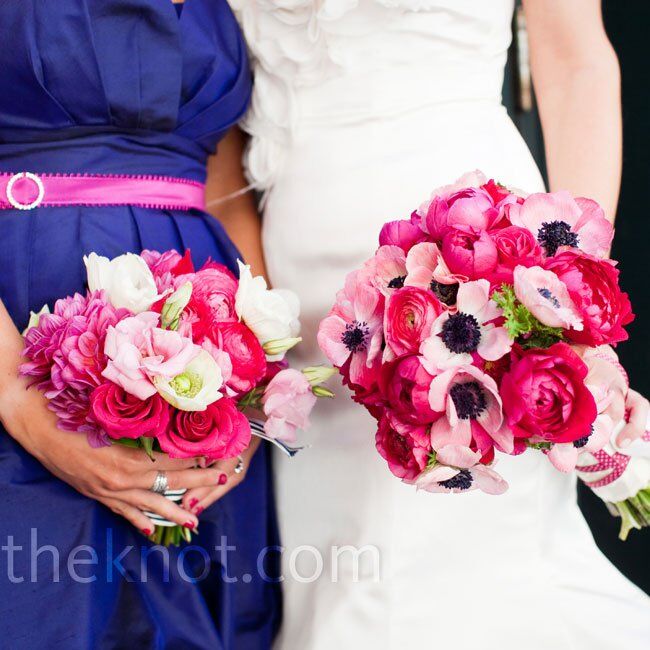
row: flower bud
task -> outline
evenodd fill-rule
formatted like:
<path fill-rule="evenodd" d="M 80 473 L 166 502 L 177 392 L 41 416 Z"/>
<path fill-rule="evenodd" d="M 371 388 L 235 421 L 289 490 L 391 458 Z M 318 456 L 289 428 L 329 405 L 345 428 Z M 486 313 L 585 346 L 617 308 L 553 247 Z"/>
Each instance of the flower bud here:
<path fill-rule="evenodd" d="M 296 345 L 301 342 L 302 338 L 300 337 L 291 337 L 287 338 L 271 340 L 263 344 L 264 351 L 268 357 L 274 357 L 280 355 L 282 355 Z"/>
<path fill-rule="evenodd" d="M 335 397 L 335 393 L 328 389 L 322 386 L 314 386 L 312 389 L 313 394 L 317 397 L 322 398 L 331 398 Z"/>
<path fill-rule="evenodd" d="M 164 329 L 177 330 L 179 325 L 180 316 L 189 302 L 191 298 L 193 288 L 191 282 L 187 282 L 177 289 L 165 302 L 161 312 L 161 327 Z"/>
<path fill-rule="evenodd" d="M 329 366 L 313 366 L 304 368 L 302 372 L 312 386 L 316 386 L 325 382 L 331 378 L 337 371 L 333 368 Z"/>

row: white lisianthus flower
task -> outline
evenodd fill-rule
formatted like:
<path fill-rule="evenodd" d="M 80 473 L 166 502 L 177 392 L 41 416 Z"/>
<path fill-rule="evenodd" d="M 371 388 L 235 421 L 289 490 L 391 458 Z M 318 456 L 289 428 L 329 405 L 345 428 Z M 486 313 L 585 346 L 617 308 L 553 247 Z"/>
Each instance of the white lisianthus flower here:
<path fill-rule="evenodd" d="M 140 256 L 130 253 L 111 259 L 92 253 L 83 259 L 87 269 L 87 278 L 89 289 L 93 291 L 104 290 L 111 304 L 116 308 L 126 308 L 134 314 L 138 314 L 149 310 L 154 303 L 160 298 L 153 275 L 146 263 Z"/>
<path fill-rule="evenodd" d="M 214 358 L 207 351 L 203 350 L 187 365 L 184 372 L 171 379 L 167 379 L 161 376 L 154 378 L 154 384 L 160 395 L 175 408 L 185 411 L 204 411 L 210 405 L 222 397 L 220 390 L 223 386 L 223 378 L 221 370 Z"/>
<path fill-rule="evenodd" d="M 300 324 L 299 320 L 300 308 L 299 300 L 296 294 L 289 290 L 275 289 L 269 289 L 263 277 L 259 276 L 253 277 L 249 266 L 238 261 L 240 273 L 238 290 L 236 294 L 235 307 L 238 316 L 253 332 L 263 346 L 270 341 L 278 341 L 296 338 L 300 331 Z M 267 359 L 271 361 L 283 359 L 284 351 L 276 354 L 267 354 Z"/>

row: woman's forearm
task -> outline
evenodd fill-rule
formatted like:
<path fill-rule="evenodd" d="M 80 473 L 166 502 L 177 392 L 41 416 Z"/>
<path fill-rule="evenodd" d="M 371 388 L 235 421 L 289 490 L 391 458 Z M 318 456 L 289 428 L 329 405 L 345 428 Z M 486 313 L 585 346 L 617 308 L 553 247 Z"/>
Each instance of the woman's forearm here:
<path fill-rule="evenodd" d="M 221 222 L 229 236 L 241 252 L 244 259 L 250 266 L 254 275 L 266 275 L 261 238 L 261 223 L 252 191 L 236 194 L 247 186 L 242 168 L 242 161 L 244 145 L 244 135 L 236 128 L 231 130 L 219 145 L 218 153 L 208 161 L 207 197 L 208 211 Z"/>
<path fill-rule="evenodd" d="M 22 343 L 22 338 L 19 333 L 1 300 L 0 301 L 0 422 L 3 418 L 3 412 L 6 411 L 13 392 L 11 389 L 15 385 L 18 380 L 18 369 L 21 361 Z"/>
<path fill-rule="evenodd" d="M 531 65 L 543 129 L 550 186 L 551 191 L 566 189 L 575 195 L 592 198 L 600 203 L 609 219 L 614 220 L 620 185 L 622 158 L 622 137 L 620 89 L 620 75 L 617 58 L 605 32 L 598 0 L 524 0 L 531 44 Z"/>

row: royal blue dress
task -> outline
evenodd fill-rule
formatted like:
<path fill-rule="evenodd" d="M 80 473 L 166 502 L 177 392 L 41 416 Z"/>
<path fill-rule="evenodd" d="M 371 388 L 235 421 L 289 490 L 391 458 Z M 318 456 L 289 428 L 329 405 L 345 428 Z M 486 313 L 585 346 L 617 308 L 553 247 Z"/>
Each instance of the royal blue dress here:
<path fill-rule="evenodd" d="M 172 550 L 168 560 L 125 521 L 57 479 L 0 429 L 0 648 L 82 650 L 101 648 L 258 649 L 269 647 L 279 620 L 278 543 L 267 450 L 258 451 L 243 484 L 201 515 L 200 533 L 191 547 Z M 3 0 L 0 5 L 0 172 L 158 174 L 204 181 L 206 160 L 226 131 L 240 119 L 249 101 L 251 82 L 244 44 L 226 0 L 187 0 L 179 16 L 170 0 Z M 210 257 L 234 268 L 237 252 L 216 220 L 206 214 L 119 207 L 38 208 L 32 211 L 0 210 L 0 296 L 19 329 L 25 327 L 30 311 L 84 288 L 83 255 L 93 251 L 109 257 L 145 249 L 190 249 L 198 266 Z"/>

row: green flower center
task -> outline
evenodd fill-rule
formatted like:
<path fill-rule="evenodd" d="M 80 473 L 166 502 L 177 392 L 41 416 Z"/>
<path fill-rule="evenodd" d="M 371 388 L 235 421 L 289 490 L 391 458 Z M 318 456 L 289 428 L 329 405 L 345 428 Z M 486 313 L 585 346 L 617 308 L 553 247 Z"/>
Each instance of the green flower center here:
<path fill-rule="evenodd" d="M 186 372 L 176 376 L 170 383 L 170 386 L 178 396 L 193 398 L 199 393 L 202 387 L 202 379 L 198 374 L 190 372 Z"/>

